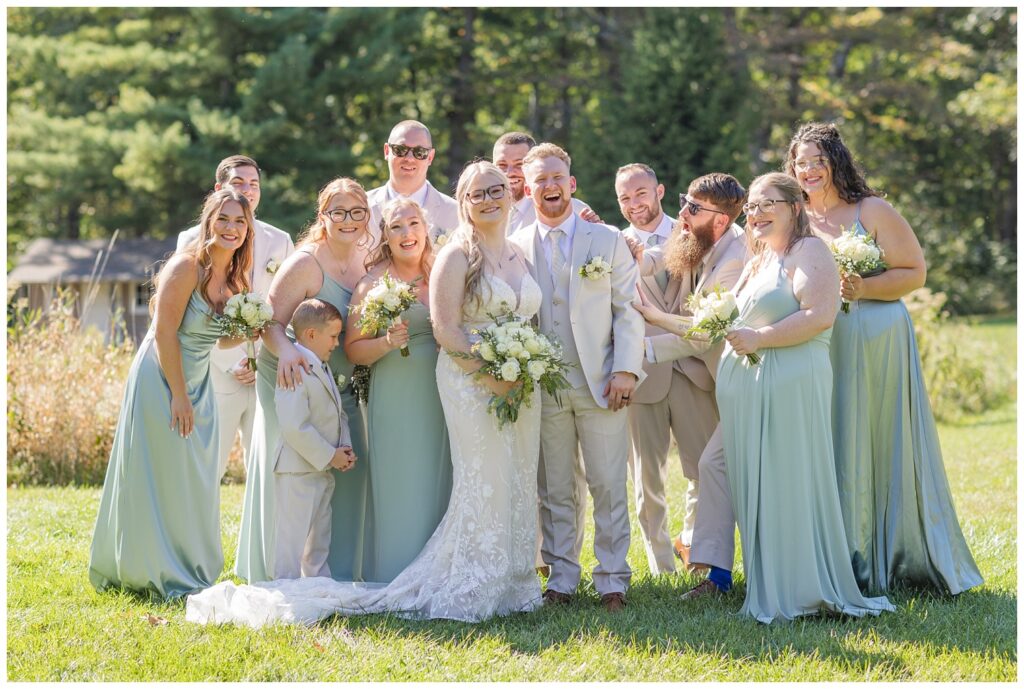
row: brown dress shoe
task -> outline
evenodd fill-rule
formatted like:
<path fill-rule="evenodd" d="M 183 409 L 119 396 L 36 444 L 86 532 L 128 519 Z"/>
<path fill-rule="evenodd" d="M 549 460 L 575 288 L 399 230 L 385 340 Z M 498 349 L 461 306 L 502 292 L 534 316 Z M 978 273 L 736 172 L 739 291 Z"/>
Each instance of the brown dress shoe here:
<path fill-rule="evenodd" d="M 545 566 L 536 567 L 536 572 L 537 570 L 538 575 L 541 575 L 546 578 L 550 578 L 550 572 L 551 570 L 549 565 L 543 565 Z"/>
<path fill-rule="evenodd" d="M 626 606 L 625 595 L 619 592 L 613 592 L 601 596 L 601 602 L 607 611 L 612 612 L 618 612 L 624 610 Z"/>
<path fill-rule="evenodd" d="M 711 597 L 723 595 L 721 591 L 716 584 L 709 579 L 705 580 L 681 596 L 681 600 L 694 600 L 706 597 Z"/>
<path fill-rule="evenodd" d="M 695 565 L 690 562 L 690 556 L 691 546 L 683 544 L 680 538 L 676 537 L 673 542 L 673 550 L 675 555 L 683 564 L 688 573 L 694 574 L 708 571 L 708 568 L 702 565 Z"/>
<path fill-rule="evenodd" d="M 547 589 L 542 596 L 543 603 L 546 605 L 568 604 L 571 600 L 570 594 L 563 593 L 552 589 Z"/>

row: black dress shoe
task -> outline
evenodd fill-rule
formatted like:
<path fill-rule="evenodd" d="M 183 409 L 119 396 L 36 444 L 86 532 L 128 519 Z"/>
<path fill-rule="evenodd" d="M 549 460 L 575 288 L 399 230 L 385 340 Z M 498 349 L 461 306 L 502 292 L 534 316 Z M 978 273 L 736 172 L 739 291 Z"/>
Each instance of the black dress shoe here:
<path fill-rule="evenodd" d="M 542 598 L 545 605 L 551 605 L 568 604 L 571 600 L 571 595 L 548 588 L 543 594 Z"/>

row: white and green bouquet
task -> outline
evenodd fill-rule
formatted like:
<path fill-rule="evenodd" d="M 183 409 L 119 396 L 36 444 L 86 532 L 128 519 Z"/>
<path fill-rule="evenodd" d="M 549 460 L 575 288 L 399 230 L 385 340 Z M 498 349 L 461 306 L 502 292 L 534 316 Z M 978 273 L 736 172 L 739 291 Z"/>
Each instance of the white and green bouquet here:
<path fill-rule="evenodd" d="M 249 368 L 254 372 L 257 370 L 255 354 L 255 344 L 253 339 L 272 322 L 273 312 L 269 305 L 257 294 L 250 292 L 241 292 L 228 299 L 222 314 L 214 317 L 221 336 L 236 339 L 244 338 L 246 342 L 246 350 Z"/>
<path fill-rule="evenodd" d="M 687 300 L 687 305 L 692 314 L 694 325 L 687 331 L 686 336 L 703 335 L 713 344 L 723 339 L 728 332 L 742 325 L 739 316 L 739 311 L 733 293 L 723 289 L 721 285 L 717 285 L 710 293 L 692 293 Z M 760 357 L 755 353 L 750 353 L 745 356 L 749 364 L 756 365 L 760 363 Z"/>
<path fill-rule="evenodd" d="M 550 395 L 557 396 L 558 391 L 571 387 L 563 374 L 570 366 L 562 360 L 562 350 L 558 342 L 543 335 L 527 322 L 511 313 L 493 317 L 495 322 L 482 329 L 475 329 L 470 332 L 480 338 L 471 347 L 471 354 L 455 353 L 461 358 L 480 358 L 484 365 L 474 375 L 491 375 L 499 381 L 519 382 L 504 396 L 493 395 L 488 405 L 488 411 L 496 416 L 499 428 L 508 423 L 515 423 L 523 404 L 528 404 L 537 385 Z"/>
<path fill-rule="evenodd" d="M 862 276 L 866 276 L 879 273 L 888 267 L 882 258 L 882 251 L 873 238 L 867 234 L 858 234 L 852 231 L 844 231 L 829 245 L 839 270 L 844 275 L 856 274 Z M 850 303 L 844 299 L 841 306 L 843 313 L 849 313 Z"/>
<path fill-rule="evenodd" d="M 363 334 L 366 335 L 384 330 L 393 325 L 401 323 L 401 315 L 416 302 L 416 293 L 414 285 L 392 278 L 386 270 L 369 291 L 364 299 L 358 306 L 362 312 L 357 324 Z M 403 346 L 400 353 L 404 357 L 410 356 L 408 346 Z"/>

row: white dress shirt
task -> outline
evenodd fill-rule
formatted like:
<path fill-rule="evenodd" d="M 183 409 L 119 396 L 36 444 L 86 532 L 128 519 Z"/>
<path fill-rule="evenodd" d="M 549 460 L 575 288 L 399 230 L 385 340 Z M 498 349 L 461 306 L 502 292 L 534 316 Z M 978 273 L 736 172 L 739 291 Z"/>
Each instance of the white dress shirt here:
<path fill-rule="evenodd" d="M 428 190 L 428 186 L 425 181 L 418 190 L 408 195 L 397 192 L 391 184 L 389 179 L 385 186 L 387 202 L 397 198 L 407 198 L 416 202 L 421 208 L 425 207 Z"/>

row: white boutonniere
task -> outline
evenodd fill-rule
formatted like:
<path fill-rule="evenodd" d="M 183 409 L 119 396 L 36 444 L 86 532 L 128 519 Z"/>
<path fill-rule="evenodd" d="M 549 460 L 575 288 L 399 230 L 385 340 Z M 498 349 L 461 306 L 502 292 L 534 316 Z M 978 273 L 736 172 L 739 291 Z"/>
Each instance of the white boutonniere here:
<path fill-rule="evenodd" d="M 273 258 L 270 258 L 267 262 L 265 268 L 266 272 L 272 275 L 276 273 L 281 265 Z"/>
<path fill-rule="evenodd" d="M 447 244 L 450 238 L 450 233 L 441 233 L 434 239 L 434 246 L 439 249 Z"/>
<path fill-rule="evenodd" d="M 345 375 L 339 373 L 336 377 L 336 382 L 339 390 L 343 389 L 346 383 L 347 379 Z"/>
<path fill-rule="evenodd" d="M 579 275 L 584 278 L 592 280 L 598 280 L 610 274 L 612 270 L 611 264 L 604 260 L 600 255 L 591 259 L 579 269 Z"/>

